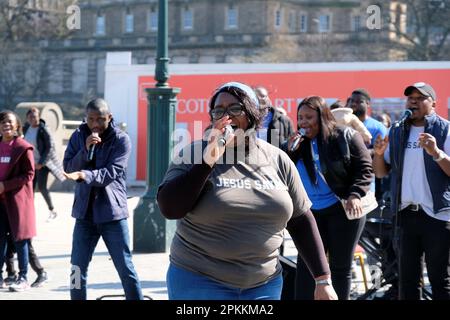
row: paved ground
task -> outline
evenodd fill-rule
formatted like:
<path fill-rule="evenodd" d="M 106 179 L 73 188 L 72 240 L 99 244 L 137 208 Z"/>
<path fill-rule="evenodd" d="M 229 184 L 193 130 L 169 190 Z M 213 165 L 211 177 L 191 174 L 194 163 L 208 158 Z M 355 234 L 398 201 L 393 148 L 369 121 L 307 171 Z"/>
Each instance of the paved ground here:
<path fill-rule="evenodd" d="M 32 241 L 42 264 L 48 273 L 50 280 L 42 288 L 33 288 L 21 293 L 13 293 L 0 288 L 0 300 L 62 300 L 69 299 L 70 256 L 72 233 L 74 220 L 70 215 L 73 199 L 73 193 L 51 193 L 58 215 L 56 219 L 47 224 L 46 220 L 48 212 L 41 194 L 36 195 L 37 220 L 38 236 Z M 88 299 L 95 299 L 103 295 L 116 294 L 123 294 L 119 278 L 115 270 L 104 243 L 100 240 L 90 266 L 88 284 Z M 168 254 L 133 254 L 133 260 L 140 279 L 144 295 L 150 296 L 154 299 L 167 300 L 167 293 L 165 281 L 165 274 L 168 263 Z M 128 200 L 130 214 L 134 210 L 140 198 L 135 197 Z M 36 274 L 30 269 L 28 276 L 30 281 L 34 281 Z M 132 217 L 129 221 L 130 231 L 130 237 L 132 240 Z"/>

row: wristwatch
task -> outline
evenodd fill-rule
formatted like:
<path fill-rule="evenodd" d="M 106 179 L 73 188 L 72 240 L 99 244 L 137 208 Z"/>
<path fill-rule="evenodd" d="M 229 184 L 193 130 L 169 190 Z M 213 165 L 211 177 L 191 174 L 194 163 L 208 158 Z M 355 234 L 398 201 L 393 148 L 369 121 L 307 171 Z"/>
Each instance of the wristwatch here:
<path fill-rule="evenodd" d="M 444 159 L 446 156 L 445 152 L 441 150 L 438 151 L 438 155 L 435 159 L 433 156 L 433 160 L 437 162 L 438 162 Z"/>
<path fill-rule="evenodd" d="M 318 280 L 315 281 L 316 286 L 319 285 L 331 285 L 331 280 L 329 277 L 328 279 L 324 279 Z"/>

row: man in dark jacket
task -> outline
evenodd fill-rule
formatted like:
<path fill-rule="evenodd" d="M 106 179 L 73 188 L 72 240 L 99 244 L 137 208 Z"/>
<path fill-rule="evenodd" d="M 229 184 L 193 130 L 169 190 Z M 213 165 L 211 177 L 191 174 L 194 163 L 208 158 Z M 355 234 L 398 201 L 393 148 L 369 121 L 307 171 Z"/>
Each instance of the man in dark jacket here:
<path fill-rule="evenodd" d="M 109 108 L 103 99 L 94 99 L 86 105 L 86 121 L 71 136 L 64 158 L 64 169 L 67 173 L 66 177 L 78 182 L 76 186 L 72 215 L 76 220 L 73 237 L 71 260 L 72 267 L 71 284 L 71 300 L 85 300 L 86 296 L 87 269 L 98 240 L 102 237 L 107 247 L 121 280 L 125 293 L 126 299 L 140 300 L 143 298 L 139 280 L 133 264 L 129 242 L 127 198 L 126 187 L 126 169 L 131 147 L 128 135 L 115 127 Z"/>
<path fill-rule="evenodd" d="M 406 106 L 412 113 L 409 119 L 395 123 L 391 128 L 389 136 L 384 139 L 378 137 L 375 143 L 374 169 L 377 176 L 382 177 L 391 171 L 391 207 L 397 218 L 399 245 L 399 279 L 400 299 L 417 300 L 421 299 L 420 282 L 422 271 L 422 257 L 424 253 L 428 275 L 432 288 L 432 295 L 434 300 L 450 300 L 450 161 L 450 141 L 449 122 L 435 114 L 436 93 L 430 85 L 423 82 L 419 82 L 405 88 L 404 93 L 407 98 Z"/>
<path fill-rule="evenodd" d="M 287 115 L 284 109 L 274 107 L 268 95 L 268 92 L 266 88 L 262 86 L 256 86 L 254 90 L 259 102 L 259 107 L 261 112 L 265 113 L 262 123 L 262 128 L 258 129 L 257 136 L 262 139 L 279 148 L 283 145 L 294 132 L 293 126 L 291 121 Z M 284 241 L 280 248 L 280 254 L 283 255 L 284 251 Z"/>
<path fill-rule="evenodd" d="M 288 140 L 289 137 L 295 132 L 291 121 L 282 108 L 277 108 L 273 106 L 269 97 L 267 89 L 261 86 L 257 86 L 254 90 L 258 98 L 261 112 L 267 113 L 262 122 L 262 128 L 258 130 L 258 137 L 277 147 L 279 147 Z"/>

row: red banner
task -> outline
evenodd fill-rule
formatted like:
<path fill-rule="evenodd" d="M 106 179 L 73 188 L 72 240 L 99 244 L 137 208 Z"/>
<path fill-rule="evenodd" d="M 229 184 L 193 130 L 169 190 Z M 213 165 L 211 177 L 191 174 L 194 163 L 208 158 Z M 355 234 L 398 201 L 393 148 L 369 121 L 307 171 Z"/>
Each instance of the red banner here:
<path fill-rule="evenodd" d="M 253 86 L 261 85 L 267 88 L 271 99 L 274 105 L 284 108 L 296 125 L 296 108 L 301 99 L 309 95 L 318 95 L 326 98 L 329 103 L 337 99 L 345 101 L 355 88 L 366 88 L 371 93 L 373 112 L 387 111 L 392 114 L 399 114 L 404 107 L 404 100 L 403 91 L 406 86 L 419 81 L 430 83 L 438 95 L 437 112 L 446 119 L 448 115 L 448 106 L 450 95 L 450 70 L 398 70 L 376 71 L 339 71 L 317 72 L 292 72 L 240 74 L 174 75 L 170 77 L 170 86 L 181 88 L 181 92 L 177 97 L 178 102 L 176 118 L 177 124 L 188 129 L 192 137 L 194 133 L 194 121 L 202 121 L 204 130 L 209 122 L 208 112 L 209 108 L 208 103 L 213 91 L 222 84 L 229 81 L 238 81 Z M 139 77 L 137 164 L 137 180 L 145 180 L 147 155 L 146 150 L 147 140 L 146 136 L 147 98 L 144 89 L 154 87 L 154 80 L 152 76 Z"/>

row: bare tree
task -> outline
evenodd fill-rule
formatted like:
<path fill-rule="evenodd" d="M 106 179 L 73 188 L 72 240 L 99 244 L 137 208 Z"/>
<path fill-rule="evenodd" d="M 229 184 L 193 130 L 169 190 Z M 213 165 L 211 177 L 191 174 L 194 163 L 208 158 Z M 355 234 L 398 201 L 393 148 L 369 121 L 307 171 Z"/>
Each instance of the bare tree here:
<path fill-rule="evenodd" d="M 64 8 L 76 1 L 72 0 L 59 0 L 53 3 L 57 5 L 45 8 L 33 6 L 30 0 L 0 0 L 0 107 L 12 107 L 18 95 L 25 93 L 35 98 L 43 91 L 49 71 L 45 51 L 41 49 L 41 43 L 53 39 L 60 39 L 70 36 L 70 31 L 65 27 L 66 15 Z"/>
<path fill-rule="evenodd" d="M 398 39 L 398 45 L 407 51 L 409 60 L 442 60 L 449 59 L 450 55 L 448 51 L 449 46 L 450 20 L 450 0 L 404 0 L 394 6 L 391 6 L 391 11 L 389 21 L 391 27 L 395 32 Z"/>

